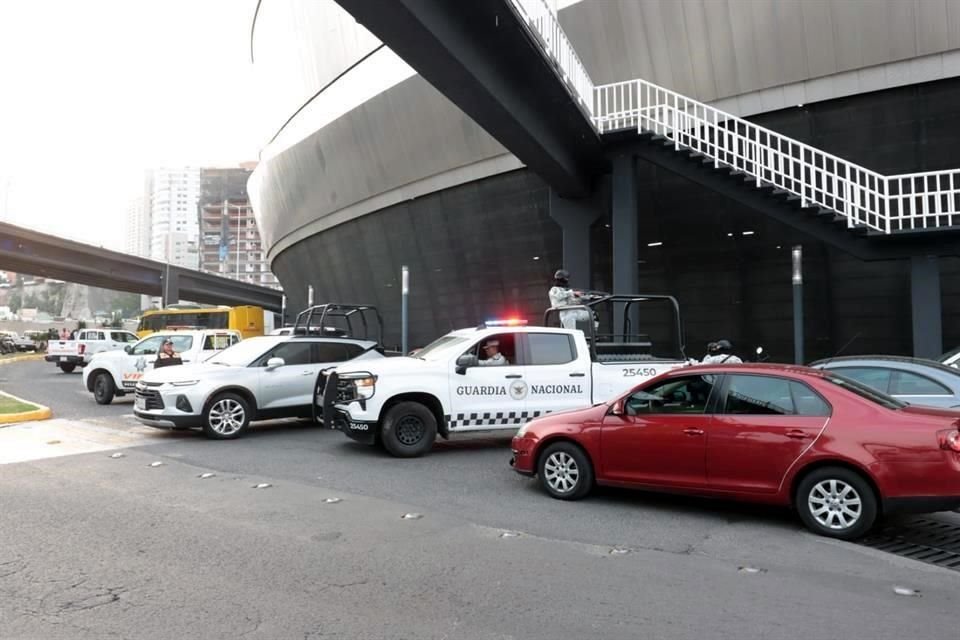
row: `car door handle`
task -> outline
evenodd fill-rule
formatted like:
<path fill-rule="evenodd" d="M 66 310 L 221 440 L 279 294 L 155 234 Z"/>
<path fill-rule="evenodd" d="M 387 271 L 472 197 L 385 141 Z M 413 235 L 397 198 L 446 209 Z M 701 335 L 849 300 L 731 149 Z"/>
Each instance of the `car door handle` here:
<path fill-rule="evenodd" d="M 785 432 L 786 437 L 794 439 L 806 439 L 810 437 L 806 432 L 799 430 L 792 430 Z"/>
<path fill-rule="evenodd" d="M 506 379 L 517 379 L 522 378 L 522 374 L 510 374 L 505 376 Z"/>
<path fill-rule="evenodd" d="M 313 375 L 314 372 L 310 371 L 305 371 L 300 374 L 303 376 L 308 376 Z"/>
<path fill-rule="evenodd" d="M 704 433 L 703 429 L 693 428 L 687 428 L 682 431 L 687 435 L 694 436 L 703 435 Z"/>
<path fill-rule="evenodd" d="M 573 373 L 569 374 L 569 377 L 585 377 L 586 374 L 581 372 L 582 373 Z"/>

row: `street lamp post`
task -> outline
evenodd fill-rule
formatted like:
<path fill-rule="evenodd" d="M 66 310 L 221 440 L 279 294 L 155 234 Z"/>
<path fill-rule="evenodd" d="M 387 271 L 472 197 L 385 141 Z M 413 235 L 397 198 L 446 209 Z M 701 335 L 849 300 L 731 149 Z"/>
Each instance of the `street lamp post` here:
<path fill-rule="evenodd" d="M 803 314 L 803 286 L 802 263 L 802 245 L 797 245 L 792 248 L 792 269 L 793 303 L 794 345 L 794 353 L 795 364 L 802 365 L 804 361 L 804 337 Z"/>

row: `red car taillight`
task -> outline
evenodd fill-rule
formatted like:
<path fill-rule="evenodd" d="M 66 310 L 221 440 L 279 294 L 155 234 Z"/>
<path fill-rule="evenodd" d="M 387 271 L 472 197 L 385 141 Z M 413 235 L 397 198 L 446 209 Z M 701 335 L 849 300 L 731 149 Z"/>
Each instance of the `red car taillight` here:
<path fill-rule="evenodd" d="M 79 347 L 79 355 L 83 355 L 85 353 L 85 349 L 86 345 L 84 344 L 80 344 Z"/>
<path fill-rule="evenodd" d="M 960 453 L 960 431 L 956 430 L 950 430 L 938 432 L 938 438 L 941 450 L 942 449 Z"/>

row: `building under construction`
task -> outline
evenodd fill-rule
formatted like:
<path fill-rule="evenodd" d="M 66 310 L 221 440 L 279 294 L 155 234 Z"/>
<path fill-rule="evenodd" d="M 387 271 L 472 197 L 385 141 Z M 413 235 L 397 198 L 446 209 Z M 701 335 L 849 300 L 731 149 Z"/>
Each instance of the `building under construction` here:
<path fill-rule="evenodd" d="M 259 230 L 247 194 L 246 184 L 253 167 L 253 163 L 231 168 L 213 168 L 201 170 L 201 190 L 199 204 L 200 252 L 200 270 L 235 279 L 267 286 L 279 287 L 279 283 L 270 270 L 261 241 Z"/>

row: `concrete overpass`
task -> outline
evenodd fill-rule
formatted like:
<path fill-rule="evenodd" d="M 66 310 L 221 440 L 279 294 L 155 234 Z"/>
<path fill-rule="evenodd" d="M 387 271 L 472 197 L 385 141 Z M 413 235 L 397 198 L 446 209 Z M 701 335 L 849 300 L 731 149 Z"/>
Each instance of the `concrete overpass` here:
<path fill-rule="evenodd" d="M 282 292 L 272 289 L 113 251 L 0 222 L 0 269 L 115 290 L 162 297 L 164 305 L 176 303 L 180 298 L 198 303 L 232 305 L 255 305 L 277 312 L 282 310 Z"/>

